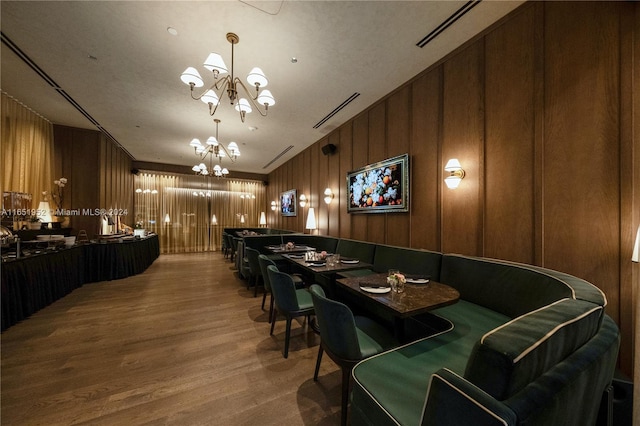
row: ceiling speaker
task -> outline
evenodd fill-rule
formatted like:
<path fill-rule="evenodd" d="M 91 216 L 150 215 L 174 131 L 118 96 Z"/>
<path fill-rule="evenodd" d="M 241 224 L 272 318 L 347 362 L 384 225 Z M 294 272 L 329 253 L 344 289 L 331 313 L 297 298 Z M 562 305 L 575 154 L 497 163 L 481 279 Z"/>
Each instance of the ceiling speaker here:
<path fill-rule="evenodd" d="M 333 154 L 336 150 L 336 146 L 333 144 L 327 144 L 321 148 L 324 155 L 329 155 Z"/>

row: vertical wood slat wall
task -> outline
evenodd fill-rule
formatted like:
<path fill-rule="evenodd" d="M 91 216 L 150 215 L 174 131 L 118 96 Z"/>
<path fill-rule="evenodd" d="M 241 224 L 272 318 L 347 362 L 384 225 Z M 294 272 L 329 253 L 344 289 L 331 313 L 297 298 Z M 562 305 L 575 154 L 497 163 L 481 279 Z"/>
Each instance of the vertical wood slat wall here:
<path fill-rule="evenodd" d="M 95 211 L 97 209 L 119 209 L 126 210 L 128 214 L 121 217 L 122 221 L 129 226 L 134 226 L 133 197 L 133 176 L 131 172 L 132 160 L 124 151 L 98 131 L 54 125 L 54 168 L 56 178 L 67 177 L 70 187 L 65 193 L 64 208 Z M 85 230 L 90 238 L 99 230 L 99 216 L 87 214 L 70 217 L 70 226 L 76 231 Z"/>
<path fill-rule="evenodd" d="M 630 88 L 640 86 L 637 44 L 640 14 L 637 2 L 538 2 L 526 4 L 495 26 L 322 139 L 269 175 L 268 200 L 277 200 L 280 192 L 295 188 L 309 197 L 318 217 L 319 234 L 442 251 L 499 258 L 544 266 L 585 278 L 603 290 L 608 298 L 607 312 L 617 321 L 623 336 L 620 359 L 622 370 L 630 373 L 633 353 L 631 248 L 640 208 L 640 187 L 637 176 L 638 130 L 640 94 Z M 411 161 L 411 212 L 403 214 L 346 214 L 346 172 L 408 151 Z M 444 165 L 449 158 L 459 158 L 467 174 L 457 190 L 448 190 L 444 184 Z M 303 232 L 307 209 L 300 209 L 296 218 L 282 217 L 277 210 L 267 215 L 270 226 Z M 321 199 L 327 185 L 336 193 L 333 203 L 327 207 Z M 336 153 L 325 157 L 320 148 L 330 142 L 338 146 Z"/>

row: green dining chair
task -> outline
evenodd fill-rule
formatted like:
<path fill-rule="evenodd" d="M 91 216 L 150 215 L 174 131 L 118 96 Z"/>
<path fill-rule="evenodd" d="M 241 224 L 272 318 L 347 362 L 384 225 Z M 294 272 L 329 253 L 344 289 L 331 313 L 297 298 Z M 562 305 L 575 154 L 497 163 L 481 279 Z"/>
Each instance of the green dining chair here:
<path fill-rule="evenodd" d="M 258 288 L 261 282 L 263 282 L 263 274 L 262 274 L 259 262 L 259 257 L 260 253 L 255 249 L 249 247 L 245 247 L 245 254 L 248 261 L 249 271 L 249 280 L 248 282 L 249 288 L 253 282 L 254 290 L 254 297 L 257 297 Z"/>
<path fill-rule="evenodd" d="M 261 309 L 264 311 L 267 294 L 269 294 L 270 301 L 269 306 L 269 323 L 270 325 L 273 319 L 274 303 L 273 295 L 271 288 L 268 271 L 267 267 L 271 265 L 278 269 L 276 263 L 266 255 L 260 254 L 258 257 L 259 264 L 263 279 L 265 290 L 263 294 Z M 300 276 L 293 274 L 291 276 L 297 289 L 304 288 L 304 282 Z"/>
<path fill-rule="evenodd" d="M 286 328 L 284 354 L 284 358 L 288 358 L 288 354 L 292 319 L 298 317 L 302 316 L 306 317 L 307 324 L 309 324 L 310 316 L 314 314 L 314 309 L 310 294 L 307 289 L 296 289 L 294 281 L 291 275 L 281 272 L 272 264 L 267 267 L 271 289 L 275 303 L 271 325 L 270 335 L 273 335 L 274 328 L 278 313 L 284 314 L 286 321 Z"/>
<path fill-rule="evenodd" d="M 316 284 L 309 286 L 321 339 L 314 375 L 314 381 L 318 381 L 318 374 L 324 350 L 341 369 L 342 373 L 342 388 L 341 425 L 347 425 L 347 412 L 349 393 L 349 382 L 352 369 L 359 361 L 399 345 L 390 332 L 374 321 L 366 317 L 354 316 L 349 307 L 339 302 L 327 298 L 322 287 Z"/>

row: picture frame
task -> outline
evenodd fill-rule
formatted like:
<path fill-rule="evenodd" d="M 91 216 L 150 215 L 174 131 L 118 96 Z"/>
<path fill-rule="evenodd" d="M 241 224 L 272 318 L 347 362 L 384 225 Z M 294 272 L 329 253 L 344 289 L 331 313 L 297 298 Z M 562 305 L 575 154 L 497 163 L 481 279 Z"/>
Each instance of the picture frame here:
<path fill-rule="evenodd" d="M 282 216 L 297 216 L 297 189 L 292 189 L 282 192 L 280 195 L 280 211 Z"/>
<path fill-rule="evenodd" d="M 376 213 L 409 212 L 409 154 L 403 154 L 348 172 L 346 177 L 347 191 L 347 213 Z"/>

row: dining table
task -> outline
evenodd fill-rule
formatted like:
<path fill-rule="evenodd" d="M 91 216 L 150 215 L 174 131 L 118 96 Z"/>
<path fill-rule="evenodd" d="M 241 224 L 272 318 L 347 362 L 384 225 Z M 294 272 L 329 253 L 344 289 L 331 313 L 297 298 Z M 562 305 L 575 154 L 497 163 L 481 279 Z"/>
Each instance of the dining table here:
<path fill-rule="evenodd" d="M 321 285 L 327 294 L 331 297 L 335 295 L 335 282 L 338 274 L 341 272 L 358 269 L 371 269 L 372 265 L 354 258 L 341 257 L 332 262 L 333 252 L 325 255 L 311 251 L 303 252 L 282 254 L 282 257 L 286 259 L 303 271 L 304 275 L 312 276 L 314 282 Z"/>
<path fill-rule="evenodd" d="M 395 333 L 399 341 L 406 341 L 406 320 L 417 317 L 435 309 L 456 303 L 460 296 L 459 292 L 453 287 L 432 280 L 428 277 L 414 276 L 407 276 L 407 281 L 402 292 L 396 292 L 392 290 L 387 282 L 387 273 L 378 273 L 359 277 L 340 278 L 336 280 L 337 288 L 346 292 L 363 305 L 368 305 L 378 310 L 385 312 L 393 318 Z"/>

